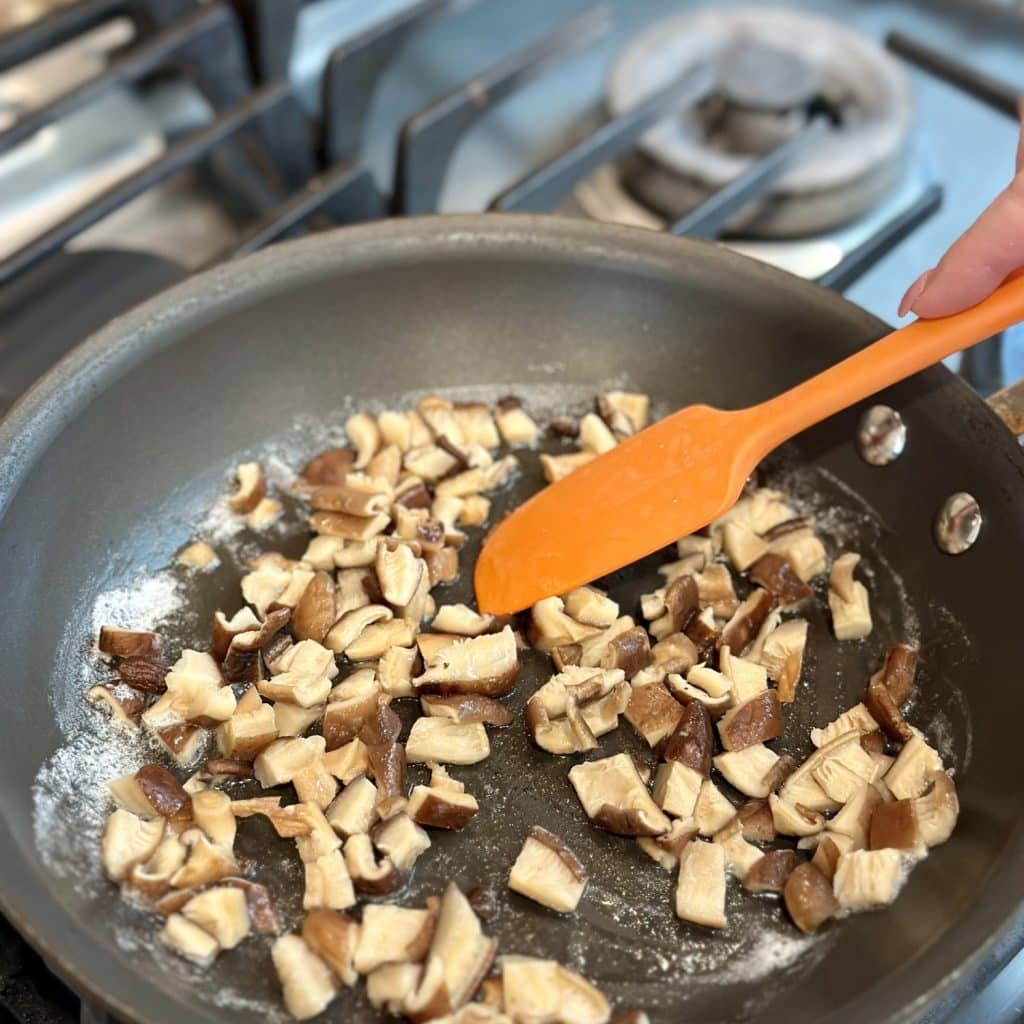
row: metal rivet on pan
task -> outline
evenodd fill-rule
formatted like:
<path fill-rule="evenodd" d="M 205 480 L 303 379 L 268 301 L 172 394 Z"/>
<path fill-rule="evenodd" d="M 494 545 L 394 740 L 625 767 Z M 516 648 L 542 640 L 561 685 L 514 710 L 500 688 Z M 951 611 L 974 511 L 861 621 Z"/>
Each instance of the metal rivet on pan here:
<path fill-rule="evenodd" d="M 983 519 L 979 504 L 973 496 L 965 492 L 957 492 L 947 498 L 940 509 L 936 518 L 934 531 L 936 541 L 941 550 L 950 554 L 960 554 L 972 547 L 977 540 L 981 530 Z"/>
<path fill-rule="evenodd" d="M 875 466 L 885 466 L 896 460 L 903 452 L 906 444 L 907 428 L 899 413 L 890 407 L 883 405 L 875 405 L 868 409 L 861 418 L 857 432 L 857 441 L 859 452 L 866 462 Z"/>

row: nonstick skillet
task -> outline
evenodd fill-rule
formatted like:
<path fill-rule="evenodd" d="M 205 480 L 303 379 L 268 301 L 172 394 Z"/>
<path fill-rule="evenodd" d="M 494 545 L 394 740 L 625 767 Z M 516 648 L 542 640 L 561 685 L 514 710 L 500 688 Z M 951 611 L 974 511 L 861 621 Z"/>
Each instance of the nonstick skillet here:
<path fill-rule="evenodd" d="M 310 454 L 343 412 L 424 390 L 496 396 L 518 390 L 555 411 L 612 382 L 648 392 L 664 410 L 700 400 L 727 407 L 751 404 L 825 367 L 883 332 L 883 324 L 832 293 L 710 245 L 572 220 L 491 215 L 382 222 L 287 244 L 189 280 L 114 322 L 53 369 L 0 424 L 0 708 L 1 909 L 64 977 L 125 1020 L 162 1022 L 274 1019 L 277 994 L 264 940 L 251 940 L 203 977 L 156 950 L 156 926 L 103 885 L 87 834 L 100 779 L 74 777 L 74 762 L 63 762 L 65 796 L 34 824 L 34 781 L 82 720 L 83 666 L 95 595 L 104 588 L 170 562 L 242 454 L 257 454 L 287 431 L 295 454 Z M 482 805 L 472 836 L 439 837 L 417 871 L 410 899 L 421 899 L 451 878 L 466 886 L 495 883 L 502 909 L 490 928 L 504 951 L 552 955 L 583 971 L 622 1009 L 647 1009 L 655 1020 L 910 1021 L 949 990 L 1016 920 L 1024 888 L 1020 580 L 1024 557 L 1024 458 L 1014 438 L 986 405 L 943 368 L 934 368 L 880 396 L 902 413 L 910 432 L 905 455 L 885 469 L 866 465 L 853 445 L 859 407 L 816 427 L 766 468 L 766 479 L 794 487 L 831 531 L 832 543 L 864 553 L 878 624 L 867 642 L 838 646 L 818 610 L 804 688 L 789 712 L 785 744 L 797 749 L 808 731 L 857 699 L 886 646 L 909 637 L 921 643 L 920 697 L 912 715 L 954 763 L 963 810 L 955 836 L 917 868 L 894 907 L 831 925 L 820 940 L 801 946 L 773 900 L 730 896 L 731 933 L 710 937 L 672 918 L 673 881 L 627 841 L 587 827 L 564 777 L 568 763 L 533 750 L 518 727 L 495 732 L 492 755 L 470 782 Z M 594 880 L 579 917 L 560 919 L 504 892 L 504 875 L 531 824 L 552 827 L 588 862 Z M 955 490 L 975 495 L 986 519 L 977 545 L 957 558 L 939 552 L 931 533 L 937 508 Z M 220 574 L 194 588 L 198 621 L 237 602 L 238 565 L 227 555 Z M 627 608 L 656 575 L 645 565 L 608 581 Z M 346 994 L 326 1014 L 330 1020 L 372 1019 L 365 1005 Z M 511 703 L 518 708 L 546 671 L 540 659 L 529 661 Z M 638 749 L 624 724 L 602 750 Z M 63 864 L 53 861 L 54 828 L 70 838 Z M 519 497 L 538 481 L 528 456 Z M 203 628 L 174 640 L 202 640 Z"/>

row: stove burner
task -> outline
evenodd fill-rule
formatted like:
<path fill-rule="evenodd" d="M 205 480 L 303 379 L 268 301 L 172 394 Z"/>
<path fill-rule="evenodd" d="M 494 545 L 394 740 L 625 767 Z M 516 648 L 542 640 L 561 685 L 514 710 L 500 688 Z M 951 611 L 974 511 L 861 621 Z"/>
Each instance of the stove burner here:
<path fill-rule="evenodd" d="M 719 92 L 728 104 L 750 110 L 783 114 L 799 108 L 808 107 L 821 88 L 818 74 L 814 66 L 796 53 L 754 41 L 747 40 L 737 43 L 724 52 L 719 62 Z"/>
<path fill-rule="evenodd" d="M 790 237 L 819 233 L 849 222 L 873 209 L 900 180 L 909 140 L 912 106 L 909 83 L 900 65 L 872 41 L 826 19 L 787 9 L 710 9 L 657 24 L 634 39 L 618 57 L 608 83 L 608 104 L 614 116 L 628 110 L 674 77 L 710 62 L 718 74 L 716 95 L 652 129 L 635 154 L 621 164 L 622 179 L 631 193 L 658 215 L 676 221 L 744 171 L 756 159 L 799 133 L 816 113 L 826 113 L 832 124 L 827 136 L 783 174 L 763 202 L 742 214 L 729 228 L 747 237 Z"/>

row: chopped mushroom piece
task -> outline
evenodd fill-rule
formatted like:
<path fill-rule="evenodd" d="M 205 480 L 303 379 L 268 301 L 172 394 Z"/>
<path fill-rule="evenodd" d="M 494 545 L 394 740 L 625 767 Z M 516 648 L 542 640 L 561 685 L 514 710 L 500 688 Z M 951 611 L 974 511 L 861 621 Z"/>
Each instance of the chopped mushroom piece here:
<path fill-rule="evenodd" d="M 464 723 L 479 722 L 498 727 L 508 726 L 513 720 L 512 713 L 497 700 L 478 694 L 458 694 L 447 696 L 424 694 L 420 699 L 421 708 L 426 716 L 447 718 Z"/>
<path fill-rule="evenodd" d="M 870 634 L 872 627 L 868 592 L 865 586 L 853 577 L 854 570 L 860 559 L 860 554 L 844 553 L 834 562 L 830 573 L 828 599 L 833 621 L 833 632 L 838 640 L 862 639 Z"/>
<path fill-rule="evenodd" d="M 347 914 L 322 908 L 315 908 L 307 912 L 302 924 L 301 936 L 311 950 L 325 962 L 344 985 L 352 988 L 358 980 L 353 961 L 360 934 L 360 923 Z"/>
<path fill-rule="evenodd" d="M 730 822 L 736 813 L 734 807 L 710 779 L 704 779 L 694 810 L 693 820 L 701 836 L 711 837 Z"/>
<path fill-rule="evenodd" d="M 619 605 L 600 590 L 590 586 L 584 586 L 575 589 L 564 596 L 564 609 L 567 614 L 578 622 L 590 626 L 605 628 L 613 624 L 619 618 Z"/>
<path fill-rule="evenodd" d="M 649 631 L 659 641 L 673 634 L 685 631 L 699 609 L 699 594 L 697 583 L 691 575 L 681 575 L 674 580 L 666 588 L 663 601 L 664 605 L 662 613 L 650 624 Z"/>
<path fill-rule="evenodd" d="M 811 934 L 827 920 L 835 915 L 839 909 L 839 904 L 834 896 L 831 883 L 812 863 L 804 862 L 793 869 L 785 883 L 783 892 L 786 908 L 795 925 L 806 934 Z"/>
<path fill-rule="evenodd" d="M 430 837 L 408 813 L 396 813 L 376 826 L 371 833 L 372 840 L 377 849 L 392 861 L 396 868 L 402 872 L 409 871 L 418 859 L 431 845 Z"/>
<path fill-rule="evenodd" d="M 456 1010 L 470 1000 L 488 971 L 495 955 L 497 942 L 483 935 L 479 921 L 466 898 L 454 884 L 450 883 L 445 890 L 431 944 L 426 959 L 426 966 L 420 985 L 406 1003 L 405 1013 L 415 1024 Z"/>
<path fill-rule="evenodd" d="M 642 686 L 633 686 L 628 704 L 623 715 L 651 747 L 655 747 L 663 740 L 672 735 L 683 716 L 684 709 L 663 683 L 653 683 Z"/>
<path fill-rule="evenodd" d="M 917 649 L 907 644 L 897 644 L 887 650 L 883 667 L 876 676 L 880 676 L 881 680 L 897 707 L 902 706 L 910 697 L 913 691 L 914 679 L 917 657 Z"/>
<path fill-rule="evenodd" d="M 611 1015 L 610 1005 L 600 991 L 580 976 L 554 961 L 516 955 L 505 955 L 501 960 L 503 1004 L 505 1012 L 511 1020 L 526 1022 L 558 1022 L 562 1024 L 606 1024 Z"/>
<path fill-rule="evenodd" d="M 843 735 L 855 730 L 863 735 L 878 731 L 878 724 L 863 703 L 858 703 L 823 728 L 812 729 L 810 733 L 811 742 L 818 748 L 822 747 Z"/>
<path fill-rule="evenodd" d="M 311 485 L 319 485 L 343 483 L 349 473 L 353 468 L 354 454 L 350 449 L 338 448 L 330 448 L 322 452 L 309 461 L 302 471 L 301 475 L 304 481 Z"/>
<path fill-rule="evenodd" d="M 831 880 L 834 876 L 839 857 L 855 847 L 854 839 L 844 834 L 836 832 L 831 832 L 818 837 L 818 841 L 812 861 L 813 865 L 818 868 L 825 877 Z"/>
<path fill-rule="evenodd" d="M 652 797 L 662 810 L 676 818 L 689 818 L 693 815 L 702 784 L 702 777 L 699 772 L 678 761 L 671 761 L 660 765 L 655 773 Z"/>
<path fill-rule="evenodd" d="M 743 656 L 748 646 L 754 641 L 775 605 L 775 597 L 766 590 L 757 587 L 741 604 L 723 629 L 721 635 L 721 645 L 728 645 L 731 651 Z"/>
<path fill-rule="evenodd" d="M 937 752 L 928 745 L 920 734 L 916 730 L 911 739 L 905 743 L 896 760 L 885 776 L 885 782 L 892 794 L 898 799 L 918 797 L 924 793 L 935 772 L 942 771 L 942 762 Z"/>
<path fill-rule="evenodd" d="M 375 969 L 366 977 L 366 996 L 375 1009 L 394 1016 L 402 1016 L 406 1001 L 419 986 L 423 971 L 420 963 L 389 963 Z"/>
<path fill-rule="evenodd" d="M 718 728 L 723 747 L 728 751 L 739 750 L 780 736 L 784 727 L 777 693 L 772 690 L 764 690 L 726 713 L 718 722 Z"/>
<path fill-rule="evenodd" d="M 699 834 L 692 819 L 679 819 L 674 821 L 669 832 L 656 837 L 637 837 L 637 845 L 665 870 L 673 871 L 677 868 L 679 856 L 689 841 Z"/>
<path fill-rule="evenodd" d="M 779 554 L 768 552 L 750 566 L 748 577 L 752 583 L 762 587 L 775 595 L 781 608 L 787 610 L 794 608 L 812 595 L 812 590 L 807 584 L 794 570 L 791 564 Z"/>
<path fill-rule="evenodd" d="M 836 815 L 828 821 L 826 827 L 831 832 L 846 835 L 852 838 L 857 848 L 864 848 L 868 843 L 870 823 L 874 810 L 882 801 L 882 796 L 874 786 L 865 783 Z"/>
<path fill-rule="evenodd" d="M 513 689 L 519 671 L 518 654 L 515 636 L 509 625 L 497 633 L 457 640 L 445 646 L 427 659 L 425 671 L 413 680 L 413 685 L 422 692 L 459 693 L 479 693 L 493 697 L 501 696 Z"/>
<path fill-rule="evenodd" d="M 863 703 L 872 717 L 890 739 L 901 742 L 906 742 L 914 738 L 914 732 L 903 716 L 898 705 L 894 700 L 880 673 L 871 677 Z"/>
<path fill-rule="evenodd" d="M 484 615 L 475 611 L 465 604 L 445 605 L 438 609 L 431 625 L 432 631 L 467 637 L 475 637 L 490 632 L 494 624 L 494 616 Z"/>
<path fill-rule="evenodd" d="M 779 758 L 772 750 L 760 743 L 755 743 L 741 750 L 729 751 L 714 757 L 714 766 L 731 785 L 745 795 L 754 798 L 766 798 L 771 791 L 771 773 Z"/>
<path fill-rule="evenodd" d="M 732 820 L 714 835 L 713 842 L 721 846 L 725 854 L 726 864 L 733 875 L 742 882 L 751 868 L 762 856 L 762 851 L 751 843 L 747 842 L 743 835 L 743 823 L 737 814 Z"/>
<path fill-rule="evenodd" d="M 179 551 L 176 557 L 176 562 L 190 569 L 201 571 L 214 568 L 219 564 L 219 559 L 214 549 L 208 544 L 202 541 L 195 541 Z"/>
<path fill-rule="evenodd" d="M 579 443 L 582 450 L 597 455 L 603 454 L 615 448 L 618 443 L 614 435 L 602 419 L 593 413 L 588 413 L 579 420 Z"/>
<path fill-rule="evenodd" d="M 290 782 L 304 768 L 322 756 L 325 751 L 325 742 L 322 736 L 314 736 L 306 738 L 288 738 L 275 740 L 261 751 L 254 761 L 254 775 L 264 789 Z"/>
<path fill-rule="evenodd" d="M 539 435 L 539 427 L 525 411 L 520 404 L 509 404 L 513 402 L 518 403 L 518 399 L 510 399 L 499 401 L 494 417 L 503 441 L 510 446 L 532 446 L 537 442 Z"/>
<path fill-rule="evenodd" d="M 914 856 L 924 855 L 925 848 L 917 817 L 917 812 L 914 800 L 898 800 L 880 803 L 873 811 L 869 828 L 868 849 L 895 849 Z"/>
<path fill-rule="evenodd" d="M 824 572 L 827 564 L 827 558 L 824 546 L 810 527 L 801 527 L 784 533 L 770 540 L 768 548 L 769 553 L 780 555 L 791 565 L 799 578 L 806 582 Z"/>
<path fill-rule="evenodd" d="M 199 829 L 190 829 L 181 834 L 180 840 L 187 851 L 185 863 L 169 878 L 173 888 L 186 889 L 219 881 L 238 873 L 238 867 L 231 850 L 215 844 Z"/>
<path fill-rule="evenodd" d="M 745 571 L 764 556 L 768 550 L 768 544 L 748 526 L 734 520 L 725 523 L 723 531 L 723 549 L 735 569 L 740 572 Z"/>
<path fill-rule="evenodd" d="M 564 599 L 557 597 L 549 597 L 535 603 L 531 609 L 530 640 L 535 648 L 549 653 L 554 647 L 569 643 L 577 642 L 600 632 L 601 626 L 589 625 L 578 621 L 566 612 Z"/>
<path fill-rule="evenodd" d="M 384 692 L 393 698 L 415 696 L 415 691 L 411 682 L 418 656 L 416 647 L 405 648 L 393 646 L 386 651 L 377 666 L 377 674 L 380 685 Z"/>
<path fill-rule="evenodd" d="M 732 705 L 732 689 L 717 697 L 712 697 L 703 689 L 693 685 L 676 674 L 672 673 L 665 676 L 665 682 L 675 699 L 686 706 L 697 703 L 707 711 L 711 719 L 718 720 Z M 634 679 L 634 685 L 639 685 L 644 672 L 640 672 Z"/>
<path fill-rule="evenodd" d="M 761 649 L 760 662 L 767 670 L 769 678 L 777 682 L 778 701 L 788 703 L 794 699 L 796 688 L 799 681 L 807 638 L 808 624 L 804 619 L 792 619 L 780 625 L 766 636 Z"/>
<path fill-rule="evenodd" d="M 120 882 L 125 878 L 133 867 L 148 860 L 162 840 L 165 825 L 163 819 L 144 820 L 126 810 L 117 809 L 108 817 L 101 843 L 101 854 L 104 870 L 112 880 Z"/>
<path fill-rule="evenodd" d="M 783 893 L 788 877 L 796 866 L 796 854 L 794 850 L 781 849 L 767 852 L 750 866 L 743 879 L 743 887 L 751 892 L 768 892 Z"/>
<path fill-rule="evenodd" d="M 251 760 L 278 737 L 278 733 L 274 706 L 260 703 L 256 710 L 239 714 L 236 707 L 236 713 L 217 728 L 217 741 L 220 752 L 226 757 L 244 760 Z"/>
<path fill-rule="evenodd" d="M 354 957 L 354 965 L 357 972 L 364 975 L 387 963 L 415 962 L 423 959 L 435 925 L 435 917 L 429 910 L 382 904 L 368 904 L 363 910 L 362 925 Z"/>
<path fill-rule="evenodd" d="M 684 706 L 674 731 L 661 747 L 658 755 L 667 762 L 677 762 L 691 769 L 705 779 L 710 777 L 714 744 L 714 737 L 710 714 L 702 704 L 695 701 Z"/>
<path fill-rule="evenodd" d="M 118 657 L 128 657 L 137 656 L 158 658 L 161 652 L 162 640 L 155 632 L 135 631 L 109 626 L 102 626 L 99 633 L 98 648 L 102 654 Z"/>
<path fill-rule="evenodd" d="M 367 414 L 361 413 L 349 418 L 345 425 L 345 430 L 355 449 L 355 457 L 352 464 L 355 469 L 363 469 L 380 448 L 382 439 L 380 430 L 375 419 Z"/>
<path fill-rule="evenodd" d="M 177 912 L 168 916 L 160 933 L 161 940 L 176 952 L 204 968 L 209 966 L 221 950 L 215 937 Z"/>
<path fill-rule="evenodd" d="M 384 857 L 378 862 L 375 856 L 372 842 L 368 834 L 356 833 L 347 838 L 344 845 L 344 859 L 356 891 L 361 893 L 378 894 L 390 893 L 399 887 L 405 879 L 388 856 Z"/>
<path fill-rule="evenodd" d="M 266 490 L 266 480 L 262 466 L 257 462 L 241 463 L 235 470 L 238 486 L 228 499 L 231 510 L 237 514 L 244 514 L 252 512 L 264 497 Z"/>
<path fill-rule="evenodd" d="M 799 803 L 791 803 L 772 792 L 768 797 L 773 823 L 776 831 L 782 835 L 799 836 L 807 836 L 819 834 L 825 828 L 825 820 L 821 814 L 806 807 Z"/>
<path fill-rule="evenodd" d="M 545 453 L 540 454 L 540 461 L 544 476 L 549 484 L 553 484 L 566 477 L 582 466 L 592 461 L 597 456 L 592 452 L 576 452 L 559 455 L 553 455 Z"/>
<path fill-rule="evenodd" d="M 410 763 L 432 762 L 461 765 L 475 764 L 489 756 L 490 746 L 485 727 L 480 723 L 464 723 L 437 717 L 421 717 L 414 722 L 406 744 L 406 757 Z"/>
<path fill-rule="evenodd" d="M 459 830 L 466 826 L 479 809 L 478 801 L 469 793 L 446 788 L 437 788 L 434 784 L 430 786 L 417 785 L 413 788 L 406 811 L 413 820 L 422 826 L 451 830 Z"/>
<path fill-rule="evenodd" d="M 325 811 L 325 815 L 332 828 L 341 835 L 346 837 L 355 833 L 368 832 L 376 818 L 376 806 L 378 799 L 378 789 L 364 774 L 358 774 L 335 799 Z"/>
<path fill-rule="evenodd" d="M 571 913 L 577 908 L 588 880 L 587 873 L 581 862 L 559 838 L 540 826 L 533 825 L 512 867 L 508 881 L 509 888 L 551 909 L 564 913 Z"/>
<path fill-rule="evenodd" d="M 833 882 L 835 898 L 843 909 L 855 910 L 886 905 L 894 900 L 904 879 L 902 859 L 899 851 L 894 849 L 857 850 L 844 853 L 839 857 Z"/>
<path fill-rule="evenodd" d="M 621 835 L 658 835 L 668 831 L 671 823 L 654 802 L 643 783 L 632 759 L 626 753 L 576 765 L 569 772 L 569 779 L 588 818 L 600 827 Z"/>
<path fill-rule="evenodd" d="M 104 704 L 109 708 L 112 722 L 133 729 L 137 729 L 146 704 L 145 695 L 122 683 L 107 684 L 96 684 L 87 693 L 87 699 L 94 704 Z"/>
<path fill-rule="evenodd" d="M 173 775 L 162 767 L 150 764 L 145 766 L 132 775 L 122 776 L 108 783 L 108 790 L 118 805 L 144 818 L 161 817 L 177 823 L 187 823 L 192 817 L 192 802 L 189 795 Z"/>
<path fill-rule="evenodd" d="M 272 960 L 282 987 L 285 1007 L 292 1016 L 300 1020 L 305 1020 L 318 1015 L 328 1006 L 337 994 L 337 983 L 330 968 L 299 935 L 291 934 L 276 939 L 271 948 Z"/>
<path fill-rule="evenodd" d="M 328 572 L 320 570 L 314 576 L 305 589 L 291 617 L 291 630 L 296 640 L 311 640 L 321 643 L 337 619 L 335 600 L 335 587 L 333 579 Z"/>
<path fill-rule="evenodd" d="M 191 898 L 181 909 L 181 915 L 213 936 L 222 950 L 235 948 L 251 931 L 246 895 L 242 890 L 233 887 L 219 886 L 207 890 Z"/>
<path fill-rule="evenodd" d="M 375 570 L 383 598 L 391 605 L 401 607 L 410 603 L 426 571 L 425 563 L 415 555 L 408 545 L 389 538 L 378 539 L 375 563 Z"/>
<path fill-rule="evenodd" d="M 727 620 L 734 614 L 739 604 L 728 568 L 724 565 L 715 563 L 707 566 L 695 576 L 700 604 L 705 607 L 711 607 L 716 617 Z M 704 557 L 698 553 L 697 557 Z"/>
<path fill-rule="evenodd" d="M 212 842 L 226 849 L 233 848 L 237 827 L 237 823 L 232 810 L 230 797 L 226 793 L 212 789 L 206 789 L 191 795 L 192 814 L 196 825 L 203 831 Z"/>
<path fill-rule="evenodd" d="M 721 845 L 695 839 L 687 843 L 679 858 L 679 873 L 675 899 L 675 912 L 681 919 L 712 928 L 725 928 L 727 924 L 725 909 L 726 880 L 725 873 L 725 851 Z"/>
<path fill-rule="evenodd" d="M 316 908 L 326 908 L 334 910 L 344 910 L 356 904 L 355 890 L 340 849 L 333 849 L 304 864 L 305 880 L 303 907 L 307 911 Z"/>
<path fill-rule="evenodd" d="M 920 837 L 928 847 L 939 845 L 948 840 L 955 826 L 959 812 L 959 802 L 952 778 L 945 771 L 936 771 L 927 778 L 927 788 L 923 794 L 913 799 L 913 804 Z"/>

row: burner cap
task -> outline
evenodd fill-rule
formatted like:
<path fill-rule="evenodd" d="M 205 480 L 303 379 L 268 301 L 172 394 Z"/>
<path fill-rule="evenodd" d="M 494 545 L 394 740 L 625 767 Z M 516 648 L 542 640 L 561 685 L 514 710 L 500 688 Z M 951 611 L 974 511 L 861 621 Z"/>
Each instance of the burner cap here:
<path fill-rule="evenodd" d="M 762 203 L 756 204 L 737 227 L 753 237 L 787 237 L 825 232 L 863 215 L 880 202 L 901 178 L 908 147 L 913 112 L 909 80 L 901 65 L 873 41 L 843 26 L 803 11 L 780 8 L 714 8 L 653 24 L 627 45 L 615 62 L 608 80 L 607 101 L 613 117 L 624 113 L 679 76 L 709 63 L 719 71 L 718 94 L 654 126 L 622 166 L 623 178 L 631 193 L 663 217 L 676 220 L 742 173 L 756 158 L 800 131 L 815 108 L 829 112 L 832 128 L 779 178 Z"/>
<path fill-rule="evenodd" d="M 719 65 L 719 93 L 728 103 L 750 110 L 782 113 L 801 108 L 808 108 L 819 93 L 820 87 L 819 77 L 814 66 L 797 53 L 752 40 L 746 40 L 732 45 L 722 54 Z"/>

